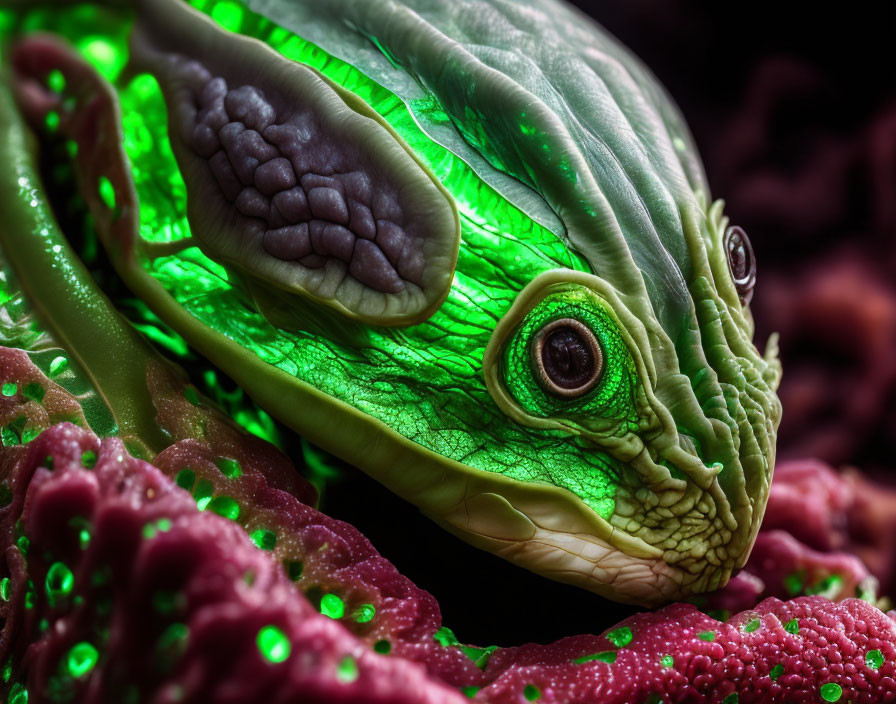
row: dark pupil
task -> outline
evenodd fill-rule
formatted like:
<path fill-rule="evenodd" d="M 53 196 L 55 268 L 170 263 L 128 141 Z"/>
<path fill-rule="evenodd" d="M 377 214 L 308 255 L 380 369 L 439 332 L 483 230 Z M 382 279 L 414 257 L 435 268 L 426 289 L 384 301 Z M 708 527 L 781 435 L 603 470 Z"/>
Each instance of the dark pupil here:
<path fill-rule="evenodd" d="M 742 282 L 748 277 L 749 273 L 748 255 L 743 237 L 735 230 L 729 238 L 728 247 L 728 253 L 729 261 L 735 282 Z"/>
<path fill-rule="evenodd" d="M 549 333 L 544 341 L 542 349 L 542 361 L 545 372 L 553 383 L 564 389 L 576 389 L 586 384 L 593 375 L 595 368 L 595 362 L 592 350 L 574 329 L 567 327 L 561 327 Z"/>

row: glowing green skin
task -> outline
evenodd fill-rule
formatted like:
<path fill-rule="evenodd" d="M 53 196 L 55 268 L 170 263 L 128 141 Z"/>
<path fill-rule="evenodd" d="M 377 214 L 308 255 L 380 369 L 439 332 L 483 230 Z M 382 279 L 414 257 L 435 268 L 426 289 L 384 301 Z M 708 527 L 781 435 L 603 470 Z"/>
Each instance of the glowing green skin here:
<path fill-rule="evenodd" d="M 624 432 L 628 423 L 637 423 L 638 416 L 635 407 L 637 374 L 628 349 L 618 330 L 618 325 L 598 301 L 580 289 L 547 296 L 522 322 L 504 352 L 504 373 L 508 388 L 519 404 L 542 416 L 563 415 L 571 420 L 607 419 L 615 424 L 617 432 Z M 530 343 L 540 329 L 550 321 L 571 317 L 582 322 L 596 335 L 600 343 L 605 361 L 599 384 L 582 399 L 571 412 L 569 400 L 546 394 L 531 373 Z"/>
<path fill-rule="evenodd" d="M 364 2 L 329 2 L 326 10 L 258 1 L 256 8 L 328 47 L 320 48 L 230 1 L 194 0 L 194 5 L 231 31 L 260 38 L 288 59 L 303 62 L 360 97 L 387 121 L 450 193 L 460 216 L 462 240 L 452 287 L 444 304 L 427 321 L 405 328 L 347 325 L 331 315 L 297 333 L 276 328 L 257 312 L 228 271 L 195 248 L 170 248 L 190 236 L 184 184 L 169 145 L 164 98 L 152 76 L 120 77 L 125 55 L 122 26 L 108 18 L 108 44 L 97 38 L 96 19 L 83 10 L 32 12 L 27 23 L 66 35 L 117 89 L 123 115 L 122 135 L 140 204 L 137 257 L 112 256 L 130 287 L 198 350 L 231 375 L 263 405 L 318 444 L 357 464 L 466 538 L 540 572 L 628 601 L 654 602 L 717 587 L 745 560 L 766 503 L 780 409 L 774 391 L 780 371 L 773 354 L 764 360 L 751 344 L 752 322 L 738 300 L 721 242 L 726 223 L 719 206 L 707 208 L 707 188 L 689 137 L 673 106 L 632 56 L 565 7 L 543 1 L 544 25 L 516 22 L 524 36 L 495 31 L 493 56 L 484 37 L 449 39 L 438 30 L 478 16 L 481 3 L 456 3 L 414 14 L 395 4 L 388 13 Z M 595 330 L 608 365 L 596 389 L 577 401 L 557 401 L 534 383 L 527 344 L 541 322 L 571 313 Z M 563 44 L 602 80 L 593 83 L 548 64 L 542 76 L 509 49 L 543 37 L 547 49 Z M 619 551 L 640 567 L 624 577 Z M 108 189 L 100 178 L 96 186 L 108 209 Z M 441 71 L 447 57 L 460 63 L 457 70 Z M 425 80 L 425 92 L 400 67 Z M 368 35 L 347 33 L 345 19 Z"/>

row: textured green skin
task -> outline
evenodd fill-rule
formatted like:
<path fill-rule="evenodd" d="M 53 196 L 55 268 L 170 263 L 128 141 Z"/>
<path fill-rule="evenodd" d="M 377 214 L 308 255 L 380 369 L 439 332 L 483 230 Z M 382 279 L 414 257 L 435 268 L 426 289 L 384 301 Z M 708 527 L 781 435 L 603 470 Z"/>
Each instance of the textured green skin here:
<path fill-rule="evenodd" d="M 103 390 L 103 401 L 112 414 L 122 439 L 141 454 L 153 454 L 169 444 L 155 421 L 156 412 L 146 391 L 145 367 L 154 356 L 136 331 L 125 323 L 95 291 L 95 283 L 59 231 L 46 200 L 28 143 L 30 136 L 16 114 L 12 95 L 4 88 L 0 93 L 0 124 L 4 125 L 0 153 L 6 166 L 0 185 L 0 202 L 11 204 L 4 211 L 3 252 L 21 281 L 29 300 L 44 320 L 55 321 L 53 328 L 55 338 L 65 349 L 81 351 L 75 361 L 87 374 L 95 388 Z"/>
<path fill-rule="evenodd" d="M 774 458 L 774 438 L 780 410 L 774 391 L 780 372 L 773 355 L 765 359 L 752 347 L 752 320 L 737 298 L 721 241 L 726 224 L 719 205 L 708 209 L 707 189 L 697 157 L 676 110 L 638 62 L 589 21 L 552 2 L 534 3 L 534 14 L 476 3 L 435 4 L 410 14 L 402 5 L 331 1 L 324 9 L 257 1 L 252 6 L 319 44 L 329 55 L 289 39 L 266 22 L 246 17 L 239 30 L 259 36 L 357 94 L 379 112 L 454 197 L 461 219 L 462 240 L 454 282 L 446 302 L 426 322 L 399 330 L 348 324 L 321 310 L 298 332 L 280 331 L 254 312 L 223 272 L 195 249 L 159 251 L 159 245 L 185 230 L 183 186 L 172 174 L 173 162 L 134 146 L 133 131 L 149 130 L 164 141 L 158 94 L 119 80 L 119 96 L 126 108 L 125 138 L 142 211 L 138 237 L 127 246 L 111 240 L 115 264 L 132 289 L 197 349 L 236 379 L 263 405 L 315 442 L 353 462 L 467 539 L 545 574 L 627 601 L 651 603 L 720 586 L 746 558 L 764 509 Z M 545 296 L 577 296 L 586 316 L 602 322 L 601 340 L 612 371 L 581 402 L 557 403 L 539 394 L 527 376 L 518 328 Z M 333 56 L 348 60 L 377 84 Z M 361 31 L 347 33 L 345 19 Z"/>

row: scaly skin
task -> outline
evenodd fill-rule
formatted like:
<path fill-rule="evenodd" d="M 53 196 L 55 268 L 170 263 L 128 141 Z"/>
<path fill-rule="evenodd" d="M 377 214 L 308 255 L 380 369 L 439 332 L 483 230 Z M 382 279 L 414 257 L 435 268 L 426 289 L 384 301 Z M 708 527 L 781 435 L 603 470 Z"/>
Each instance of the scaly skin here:
<path fill-rule="evenodd" d="M 721 586 L 748 555 L 768 498 L 780 408 L 774 392 L 780 373 L 773 342 L 764 358 L 751 344 L 750 285 L 736 286 L 729 261 L 727 218 L 713 205 L 692 143 L 675 108 L 645 69 L 598 27 L 554 1 L 514 9 L 470 2 L 411 9 L 396 3 L 332 2 L 325 9 L 255 1 L 252 13 L 230 3 L 196 0 L 194 4 L 237 35 L 175 0 L 137 1 L 128 70 L 122 71 L 129 11 L 55 9 L 28 13 L 28 24 L 64 34 L 115 86 L 105 83 L 76 56 L 44 40 L 25 41 L 12 56 L 20 105 L 34 122 L 59 113 L 59 129 L 79 143 L 76 170 L 113 264 L 127 284 L 198 351 L 228 373 L 269 411 L 319 445 L 358 466 L 465 539 L 535 571 L 623 601 L 653 604 Z M 323 231 L 312 255 L 301 248 L 295 217 L 228 177 L 216 150 L 230 144 L 209 111 L 212 78 L 223 78 L 231 92 L 251 84 L 261 93 L 228 95 L 225 118 L 255 126 L 269 139 L 263 159 L 290 158 L 294 170 L 254 182 L 267 194 L 301 180 L 317 223 L 345 222 L 360 242 L 363 228 L 339 209 L 367 203 L 378 220 L 377 252 L 390 254 L 391 269 L 357 243 L 350 259 L 338 248 L 346 228 Z M 535 341 L 556 320 L 568 320 L 549 378 L 568 355 L 598 380 L 579 393 L 564 394 L 539 375 Z M 308 130 L 308 150 L 265 131 L 271 122 Z M 237 175 L 255 167 L 242 152 L 227 152 Z M 317 192 L 313 184 L 343 188 L 348 201 Z M 60 97 L 47 84 L 55 69 L 65 78 Z M 108 30 L 104 53 L 95 46 L 98 21 Z M 325 176 L 354 173 L 335 186 Z M 33 257 L 24 247 L 22 271 Z"/>

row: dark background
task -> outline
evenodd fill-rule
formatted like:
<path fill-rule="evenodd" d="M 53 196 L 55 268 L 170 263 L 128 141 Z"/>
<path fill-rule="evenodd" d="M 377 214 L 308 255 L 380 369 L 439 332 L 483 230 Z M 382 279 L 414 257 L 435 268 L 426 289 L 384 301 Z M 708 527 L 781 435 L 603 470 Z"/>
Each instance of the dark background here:
<path fill-rule="evenodd" d="M 780 432 L 779 458 L 819 457 L 837 466 L 853 464 L 881 481 L 896 482 L 896 88 L 893 33 L 896 26 L 896 3 L 851 2 L 828 12 L 779 0 L 737 3 L 642 0 L 609 0 L 598 3 L 577 2 L 645 61 L 678 102 L 701 150 L 714 197 L 724 197 L 732 222 L 745 228 L 753 242 L 760 268 L 753 305 L 760 348 L 771 331 L 780 331 L 785 376 L 780 391 L 785 411 Z M 546 642 L 577 633 L 600 632 L 634 610 L 540 578 L 466 546 L 435 527 L 356 470 L 348 470 L 327 495 L 323 510 L 355 523 L 401 571 L 439 598 L 445 623 L 466 643 L 513 645 L 533 640 Z M 396 534 L 395 525 L 409 526 L 406 532 Z"/>

